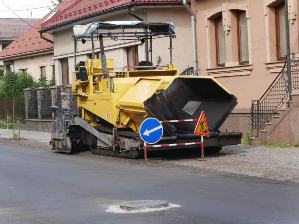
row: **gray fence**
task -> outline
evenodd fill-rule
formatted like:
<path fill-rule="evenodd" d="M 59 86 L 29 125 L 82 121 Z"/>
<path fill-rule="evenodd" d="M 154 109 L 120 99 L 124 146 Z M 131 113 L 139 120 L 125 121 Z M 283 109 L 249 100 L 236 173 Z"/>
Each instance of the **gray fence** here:
<path fill-rule="evenodd" d="M 13 124 L 18 123 L 24 123 L 25 121 L 25 112 L 24 101 L 24 97 L 1 97 L 0 100 L 0 128 L 4 128 L 13 127 Z"/>
<path fill-rule="evenodd" d="M 25 89 L 24 91 L 25 103 L 25 116 L 26 120 L 50 120 L 52 119 L 52 115 L 51 106 L 57 106 L 57 90 L 63 88 L 68 90 L 68 92 L 71 92 L 71 87 L 69 86 L 56 86 L 54 87 L 42 87 L 35 89 Z"/>

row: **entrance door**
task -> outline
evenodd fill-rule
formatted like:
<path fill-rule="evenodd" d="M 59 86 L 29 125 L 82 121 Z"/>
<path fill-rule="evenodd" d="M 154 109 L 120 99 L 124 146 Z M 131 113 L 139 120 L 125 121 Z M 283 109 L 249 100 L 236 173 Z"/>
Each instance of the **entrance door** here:
<path fill-rule="evenodd" d="M 62 79 L 62 85 L 68 85 L 69 83 L 69 69 L 68 58 L 63 58 L 65 59 L 61 59 L 61 63 Z"/>

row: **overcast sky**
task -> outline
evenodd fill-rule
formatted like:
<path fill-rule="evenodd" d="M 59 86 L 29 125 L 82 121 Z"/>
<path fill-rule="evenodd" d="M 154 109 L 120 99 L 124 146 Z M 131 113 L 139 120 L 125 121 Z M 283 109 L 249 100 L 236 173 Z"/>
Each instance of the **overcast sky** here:
<path fill-rule="evenodd" d="M 0 0 L 0 18 L 17 18 L 17 16 L 19 16 L 25 18 L 41 18 L 45 15 L 50 11 L 50 8 L 53 8 L 53 3 L 52 5 L 51 0 Z M 15 14 L 8 9 L 3 2 L 4 1 L 15 13 Z"/>

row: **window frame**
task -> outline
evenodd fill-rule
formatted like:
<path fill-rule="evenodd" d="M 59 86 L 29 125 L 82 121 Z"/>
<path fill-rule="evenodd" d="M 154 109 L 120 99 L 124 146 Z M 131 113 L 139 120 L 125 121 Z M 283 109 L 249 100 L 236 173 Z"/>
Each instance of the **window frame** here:
<path fill-rule="evenodd" d="M 28 69 L 29 68 L 24 68 L 26 69 L 19 69 L 19 72 L 22 73 L 27 73 Z"/>
<path fill-rule="evenodd" d="M 69 58 L 65 57 L 67 58 L 63 58 L 59 59 L 60 66 L 61 72 L 61 79 L 62 85 L 69 85 L 70 83 L 69 66 Z"/>
<path fill-rule="evenodd" d="M 127 66 L 129 67 L 132 65 L 129 65 L 129 53 L 130 49 L 133 49 L 133 66 L 138 66 L 138 45 L 133 45 L 135 46 L 131 46 L 126 48 L 127 60 Z"/>
<path fill-rule="evenodd" d="M 40 66 L 40 80 L 47 80 L 46 67 L 47 66 Z M 44 78 L 42 72 L 43 70 L 44 68 L 44 76 L 45 76 Z"/>
<path fill-rule="evenodd" d="M 240 65 L 248 65 L 249 63 L 249 43 L 247 42 L 248 54 L 248 59 L 247 61 L 243 61 L 241 57 L 242 53 L 241 32 L 241 28 L 240 17 L 242 13 L 244 13 L 246 17 L 246 11 L 240 10 L 238 10 L 236 14 L 237 14 L 237 36 L 238 52 L 238 60 Z M 246 20 L 247 26 L 247 34 L 248 36 L 248 23 Z M 247 36 L 247 40 L 248 42 L 249 41 L 248 37 Z"/>
<path fill-rule="evenodd" d="M 220 63 L 219 58 L 220 55 L 218 54 L 220 53 L 219 50 L 219 45 L 220 41 L 218 32 L 219 31 L 218 28 L 218 23 L 222 21 L 222 25 L 223 23 L 223 19 L 222 15 L 219 16 L 213 19 L 214 24 L 215 28 L 215 39 L 216 55 L 216 65 L 220 67 L 225 67 L 225 60 L 224 63 Z M 225 47 L 226 49 L 226 46 Z M 225 53 L 226 55 L 226 52 Z M 225 57 L 226 59 L 226 56 Z"/>
<path fill-rule="evenodd" d="M 281 53 L 281 43 L 280 45 L 281 37 L 280 39 L 281 34 L 280 25 L 279 14 L 279 10 L 285 6 L 284 2 L 281 3 L 274 7 L 275 15 L 275 22 L 276 38 L 276 53 L 277 59 L 278 61 L 282 61 L 285 60 L 285 56 L 282 56 Z"/>
<path fill-rule="evenodd" d="M 55 70 L 55 64 L 53 65 L 51 65 L 52 70 L 51 79 L 53 81 L 55 81 L 56 80 L 55 75 L 56 77 Z"/>

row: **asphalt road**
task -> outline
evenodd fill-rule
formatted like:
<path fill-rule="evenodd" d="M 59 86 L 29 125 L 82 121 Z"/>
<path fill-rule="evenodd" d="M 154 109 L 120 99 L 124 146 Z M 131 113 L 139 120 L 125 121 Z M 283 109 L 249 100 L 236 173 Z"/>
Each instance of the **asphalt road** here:
<path fill-rule="evenodd" d="M 27 147 L 0 141 L 0 223 L 24 224 L 47 223 L 85 224 L 89 223 L 104 224 L 111 224 L 118 223 L 122 224 L 163 223 L 176 224 L 180 223 L 213 224 L 223 223 L 234 224 L 252 223 L 265 224 L 280 224 L 299 223 L 299 185 L 285 182 L 277 182 L 249 177 L 208 172 L 201 170 L 195 170 L 160 163 L 147 165 L 143 164 L 141 160 L 129 160 L 92 156 L 87 153 L 78 155 L 66 155 L 56 154 L 41 148 Z M 130 214 L 112 214 L 105 211 L 109 205 L 123 201 L 138 200 L 145 199 L 158 199 L 181 205 L 181 207 L 159 212 Z"/>

